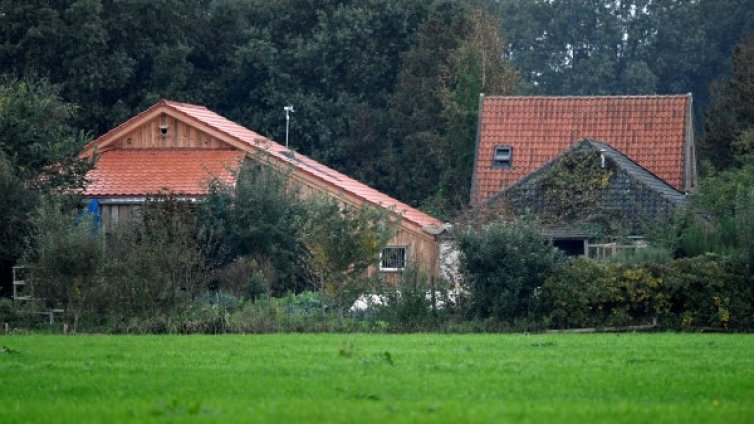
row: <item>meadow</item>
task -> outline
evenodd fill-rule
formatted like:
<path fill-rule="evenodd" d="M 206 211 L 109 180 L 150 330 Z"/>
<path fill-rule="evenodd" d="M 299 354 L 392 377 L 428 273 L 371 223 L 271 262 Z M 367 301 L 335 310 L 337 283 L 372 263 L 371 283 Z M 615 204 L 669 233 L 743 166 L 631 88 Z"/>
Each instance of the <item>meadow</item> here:
<path fill-rule="evenodd" d="M 294 334 L 197 336 L 0 335 L 0 423 L 55 422 L 560 422 L 684 422 L 754 423 L 754 338 L 750 335 L 692 334 L 663 333 L 659 334 L 520 334 L 452 335 Z"/>

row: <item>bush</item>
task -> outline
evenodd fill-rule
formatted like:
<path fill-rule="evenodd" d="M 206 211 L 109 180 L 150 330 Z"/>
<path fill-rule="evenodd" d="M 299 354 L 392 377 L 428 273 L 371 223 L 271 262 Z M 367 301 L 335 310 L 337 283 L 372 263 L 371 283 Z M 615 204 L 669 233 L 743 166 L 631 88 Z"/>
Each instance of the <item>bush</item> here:
<path fill-rule="evenodd" d="M 211 268 L 226 268 L 240 259 L 252 267 L 250 278 L 256 279 L 254 284 L 260 283 L 270 295 L 283 295 L 290 291 L 298 292 L 310 288 L 306 263 L 307 253 L 300 239 L 298 224 L 305 217 L 306 209 L 295 186 L 284 171 L 277 170 L 257 162 L 247 162 L 241 169 L 235 188 L 228 187 L 218 182 L 212 183 L 206 200 L 196 209 L 201 227 L 201 248 Z M 231 292 L 238 288 L 223 287 Z M 242 289 L 235 293 L 240 296 Z M 257 265 L 251 265 L 252 259 Z M 258 287 L 254 287 L 252 291 L 257 291 Z"/>
<path fill-rule="evenodd" d="M 406 332 L 426 330 L 432 327 L 433 319 L 430 291 L 429 277 L 414 267 L 409 267 L 403 271 L 400 281 L 396 284 L 384 284 L 380 291 L 384 300 L 381 305 L 374 305 L 374 319 L 388 323 L 386 327 L 393 331 Z"/>
<path fill-rule="evenodd" d="M 257 260 L 245 257 L 240 257 L 214 271 L 214 281 L 217 286 L 211 288 L 226 291 L 238 298 L 242 298 L 255 300 L 264 294 L 271 294 L 271 289 L 267 282 L 275 280 L 271 275 L 274 271 L 273 267 L 268 263 L 264 268 L 258 264 Z"/>
<path fill-rule="evenodd" d="M 676 217 L 673 227 L 665 229 L 660 241 L 675 252 L 677 257 L 692 257 L 710 253 L 714 253 L 732 256 L 745 256 L 749 262 L 754 261 L 754 245 L 751 241 L 754 234 L 754 164 L 750 164 L 738 169 L 730 170 L 717 174 L 712 173 L 701 181 L 699 192 L 692 197 L 691 206 L 688 210 Z"/>
<path fill-rule="evenodd" d="M 605 264 L 582 258 L 572 260 L 555 275 L 548 278 L 539 294 L 539 314 L 545 325 L 558 328 L 614 326 L 633 324 L 646 324 L 656 317 L 663 326 L 678 329 L 704 327 L 747 329 L 754 328 L 754 288 L 747 278 L 746 267 L 742 261 L 710 254 L 691 258 L 679 259 L 660 264 L 647 264 L 640 266 Z"/>
<path fill-rule="evenodd" d="M 464 275 L 464 282 L 468 295 L 468 311 L 473 317 L 484 318 L 493 317 L 503 321 L 513 321 L 518 318 L 528 316 L 533 310 L 532 298 L 536 289 L 542 285 L 546 278 L 556 272 L 564 260 L 562 254 L 548 243 L 535 223 L 529 220 L 518 220 L 510 223 L 502 222 L 492 223 L 476 229 L 469 229 L 459 235 L 458 241 L 461 252 L 461 268 Z"/>
<path fill-rule="evenodd" d="M 302 242 L 307 248 L 310 269 L 318 276 L 318 287 L 336 307 L 341 321 L 344 317 L 344 312 L 360 296 L 368 291 L 369 279 L 365 277 L 369 267 L 375 265 L 379 254 L 395 233 L 398 223 L 395 216 L 383 209 L 367 205 L 355 206 L 345 205 L 333 198 L 322 196 L 314 196 L 307 201 L 307 218 L 301 222 L 299 229 Z"/>
<path fill-rule="evenodd" d="M 63 307 L 66 321 L 71 323 L 75 332 L 79 321 L 85 310 L 102 298 L 103 285 L 102 272 L 105 260 L 105 236 L 99 231 L 92 217 L 85 214 L 78 216 L 66 210 L 59 199 L 50 198 L 42 201 L 33 214 L 32 221 L 33 229 L 29 247 L 24 254 L 24 263 L 31 266 L 30 278 L 33 283 L 35 296 L 44 299 L 49 307 Z"/>
<path fill-rule="evenodd" d="M 207 290 L 209 277 L 206 261 L 197 241 L 198 229 L 191 205 L 169 198 L 149 202 L 141 209 L 139 217 L 130 223 L 123 223 L 108 239 L 108 259 L 103 270 L 103 278 L 106 282 L 107 297 L 101 300 L 101 309 L 108 310 L 112 317 L 119 314 L 124 320 L 132 317 L 164 314 L 169 315 L 183 310 Z"/>
<path fill-rule="evenodd" d="M 338 331 L 342 332 L 357 331 L 366 331 L 370 329 L 367 322 L 353 319 L 345 319 L 341 322 L 336 314 L 324 304 L 318 293 L 310 292 L 305 292 L 297 295 L 291 294 L 281 298 L 262 298 L 254 302 L 248 302 L 239 311 L 232 313 L 229 317 L 228 331 L 246 333 L 293 332 L 327 332 Z"/>
<path fill-rule="evenodd" d="M 634 265 L 641 265 L 649 263 L 667 263 L 673 259 L 673 252 L 668 248 L 653 246 L 649 246 L 644 248 L 630 249 L 621 249 L 615 255 L 605 258 L 605 262 L 613 264 Z"/>
<path fill-rule="evenodd" d="M 572 260 L 555 275 L 549 277 L 543 285 L 538 297 L 540 311 L 544 316 L 547 325 L 558 328 L 581 327 L 617 326 L 632 324 L 646 324 L 668 309 L 667 295 L 663 290 L 663 281 L 642 267 L 622 265 L 607 265 L 583 258 L 578 258 Z"/>
<path fill-rule="evenodd" d="M 12 300 L 8 299 L 0 298 L 0 324 L 7 323 L 10 325 L 14 325 L 16 322 L 20 321 L 20 316 L 16 311 Z"/>
<path fill-rule="evenodd" d="M 650 266 L 649 271 L 663 279 L 667 298 L 669 305 L 669 309 L 663 320 L 667 325 L 675 328 L 702 327 L 706 326 L 745 329 L 754 328 L 754 289 L 750 280 L 747 280 L 746 266 L 742 261 L 712 254 L 702 256 L 678 259 L 667 264 Z"/>

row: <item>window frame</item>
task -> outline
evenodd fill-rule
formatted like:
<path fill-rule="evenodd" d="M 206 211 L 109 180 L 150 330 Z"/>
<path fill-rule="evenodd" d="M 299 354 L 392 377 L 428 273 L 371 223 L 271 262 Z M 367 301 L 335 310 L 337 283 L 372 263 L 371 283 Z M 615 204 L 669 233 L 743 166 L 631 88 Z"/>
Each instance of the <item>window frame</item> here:
<path fill-rule="evenodd" d="M 405 270 L 407 262 L 407 250 L 408 250 L 406 245 L 390 245 L 385 247 L 380 251 L 379 260 L 379 272 L 400 272 Z M 402 250 L 402 267 L 384 267 L 383 258 L 385 255 L 385 251 L 389 249 L 398 249 Z"/>
<path fill-rule="evenodd" d="M 509 145 L 495 145 L 493 153 L 492 164 L 493 168 L 498 169 L 508 169 L 512 167 L 513 151 L 513 147 Z M 506 149 L 508 153 L 508 157 L 507 161 L 497 161 L 498 152 Z"/>

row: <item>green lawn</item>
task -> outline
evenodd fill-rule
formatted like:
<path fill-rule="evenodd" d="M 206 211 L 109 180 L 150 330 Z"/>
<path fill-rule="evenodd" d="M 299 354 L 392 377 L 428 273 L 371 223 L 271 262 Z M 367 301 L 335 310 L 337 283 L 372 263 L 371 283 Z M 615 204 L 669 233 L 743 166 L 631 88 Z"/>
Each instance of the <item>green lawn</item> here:
<path fill-rule="evenodd" d="M 397 335 L 337 334 L 315 335 L 282 334 L 272 335 L 180 336 L 0 336 L 0 423 L 55 422 L 336 422 L 703 422 L 737 423 L 754 422 L 754 335 L 669 334 L 517 335 Z"/>

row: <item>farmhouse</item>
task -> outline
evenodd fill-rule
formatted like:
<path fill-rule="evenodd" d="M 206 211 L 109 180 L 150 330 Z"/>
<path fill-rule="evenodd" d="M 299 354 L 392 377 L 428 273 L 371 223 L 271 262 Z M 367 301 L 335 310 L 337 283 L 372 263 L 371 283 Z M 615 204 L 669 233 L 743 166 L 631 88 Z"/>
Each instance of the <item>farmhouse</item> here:
<path fill-rule="evenodd" d="M 96 200 L 99 204 L 104 226 L 112 226 L 133 214 L 152 196 L 168 193 L 186 201 L 198 201 L 208 193 L 208 181 L 218 179 L 232 186 L 243 160 L 258 160 L 270 166 L 289 168 L 293 184 L 299 185 L 303 194 L 324 193 L 346 204 L 355 206 L 370 205 L 387 209 L 401 216 L 398 232 L 384 252 L 380 264 L 380 272 L 400 271 L 410 261 L 435 276 L 439 271 L 438 254 L 445 223 L 363 184 L 223 117 L 202 106 L 163 100 L 135 116 L 88 144 L 81 153 L 82 157 L 97 155 L 96 167 L 87 176 L 89 182 L 84 191 L 84 198 Z"/>
<path fill-rule="evenodd" d="M 592 140 L 583 140 L 499 194 L 489 199 L 486 203 L 504 202 L 509 209 L 535 215 L 544 226 L 547 234 L 557 246 L 569 253 L 582 254 L 588 250 L 588 240 L 618 234 L 639 239 L 658 223 L 668 223 L 675 211 L 687 205 L 687 197 L 611 146 Z"/>
<path fill-rule="evenodd" d="M 698 184 L 692 117 L 692 98 L 690 94 L 663 96 L 596 96 L 570 97 L 519 97 L 481 96 L 478 129 L 471 192 L 471 205 L 478 205 L 516 183 L 581 140 L 590 139 L 606 143 L 679 191 L 692 193 Z"/>
<path fill-rule="evenodd" d="M 505 210 L 513 214 L 530 213 L 538 216 L 557 245 L 573 253 L 584 253 L 589 240 L 621 236 L 639 239 L 652 227 L 667 222 L 675 210 L 686 205 L 685 193 L 693 192 L 697 185 L 697 175 L 690 94 L 672 96 L 529 97 L 481 97 L 479 122 L 471 194 L 471 206 Z"/>

